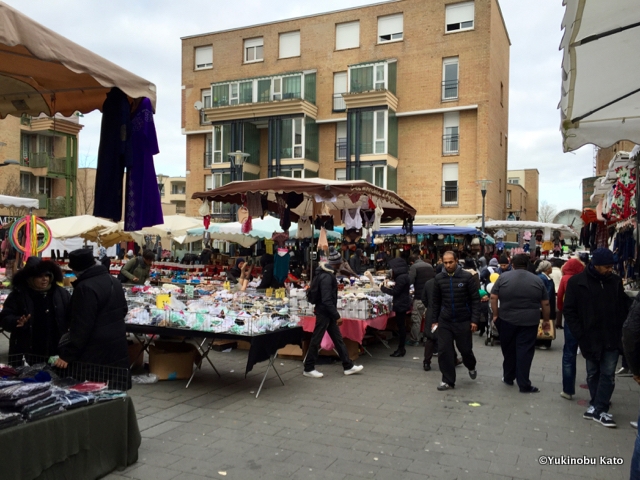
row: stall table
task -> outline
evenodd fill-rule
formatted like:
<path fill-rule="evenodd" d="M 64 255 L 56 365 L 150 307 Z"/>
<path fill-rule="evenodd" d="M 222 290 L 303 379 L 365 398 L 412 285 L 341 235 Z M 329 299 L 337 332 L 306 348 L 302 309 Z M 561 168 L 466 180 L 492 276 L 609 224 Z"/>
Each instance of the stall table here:
<path fill-rule="evenodd" d="M 154 336 L 158 335 L 196 339 L 203 339 L 196 345 L 202 356 L 202 360 L 192 374 L 186 386 L 188 388 L 197 370 L 201 368 L 204 358 L 208 361 L 218 376 L 221 376 L 209 356 L 215 340 L 232 340 L 249 342 L 250 346 L 245 373 L 245 377 L 253 368 L 256 363 L 269 360 L 268 366 L 256 395 L 258 397 L 265 381 L 270 368 L 272 368 L 284 386 L 283 381 L 274 365 L 278 350 L 289 344 L 302 345 L 302 327 L 283 328 L 275 331 L 254 335 L 246 335 L 227 333 L 220 333 L 180 328 L 152 326 L 148 325 L 126 324 L 127 333 L 132 333 L 143 346 L 143 351 L 147 350 Z"/>
<path fill-rule="evenodd" d="M 100 478 L 117 469 L 121 470 L 137 462 L 141 437 L 132 400 L 127 397 L 76 409 L 36 421 L 0 430 L 0 458 L 1 472 L 0 477 L 4 480 L 84 479 L 88 480 Z"/>

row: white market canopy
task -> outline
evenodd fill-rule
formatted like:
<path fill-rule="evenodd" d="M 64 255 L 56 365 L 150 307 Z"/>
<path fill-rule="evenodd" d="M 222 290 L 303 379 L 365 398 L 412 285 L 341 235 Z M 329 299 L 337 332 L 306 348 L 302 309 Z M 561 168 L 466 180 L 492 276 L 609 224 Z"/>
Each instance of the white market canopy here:
<path fill-rule="evenodd" d="M 118 87 L 131 99 L 149 97 L 155 111 L 156 99 L 156 89 L 155 85 L 75 43 L 26 16 L 5 3 L 0 1 L 0 92 L 0 119 L 9 114 L 16 116 L 24 114 L 37 116 L 43 113 L 52 116 L 57 113 L 70 116 L 77 111 L 87 113 L 97 109 L 101 110 L 107 93 L 114 87 Z"/>
<path fill-rule="evenodd" d="M 79 216 L 68 217 L 45 221 L 51 230 L 53 238 L 60 239 L 64 239 L 78 237 L 88 240 L 97 242 L 101 233 L 108 229 L 116 226 L 115 222 L 90 215 L 81 215 Z"/>
<path fill-rule="evenodd" d="M 640 5 L 637 0 L 563 0 L 566 10 L 562 25 L 564 32 L 560 47 L 563 51 L 561 100 L 559 106 L 561 113 L 561 129 L 563 137 L 563 148 L 565 152 L 575 150 L 586 144 L 594 144 L 601 147 L 608 147 L 620 140 L 628 140 L 640 144 L 640 58 L 635 53 L 640 42 Z"/>
<path fill-rule="evenodd" d="M 547 239 L 551 238 L 551 232 L 557 230 L 561 232 L 564 237 L 578 237 L 578 234 L 572 229 L 566 225 L 562 224 L 547 223 L 530 221 L 508 221 L 489 221 L 485 222 L 485 228 L 489 230 L 511 232 L 517 233 L 525 230 L 529 230 L 533 233 L 537 230 L 542 230 L 544 233 L 544 238 Z M 480 228 L 479 224 L 475 227 Z"/>
<path fill-rule="evenodd" d="M 35 199 L 9 196 L 5 195 L 0 195 L 0 207 L 9 207 L 24 208 L 39 209 L 39 200 Z"/>

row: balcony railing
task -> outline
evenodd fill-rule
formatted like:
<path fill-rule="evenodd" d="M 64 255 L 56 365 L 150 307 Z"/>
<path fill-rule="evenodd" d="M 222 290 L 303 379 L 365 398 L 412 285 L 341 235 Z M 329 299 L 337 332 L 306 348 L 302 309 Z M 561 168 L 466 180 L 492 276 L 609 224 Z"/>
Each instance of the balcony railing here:
<path fill-rule="evenodd" d="M 63 157 L 55 157 L 47 152 L 31 152 L 20 161 L 21 165 L 32 168 L 47 168 L 49 173 L 63 175 L 67 175 L 67 158 Z"/>
<path fill-rule="evenodd" d="M 205 152 L 204 155 L 204 167 L 206 168 L 210 168 L 212 165 L 212 156 L 213 158 L 212 152 Z"/>
<path fill-rule="evenodd" d="M 458 186 L 443 186 L 442 189 L 442 205 L 446 206 L 457 205 L 458 203 Z"/>
<path fill-rule="evenodd" d="M 333 94 L 333 111 L 345 111 L 346 109 L 346 104 L 344 99 L 341 93 L 335 93 L 337 94 Z"/>
<path fill-rule="evenodd" d="M 346 160 L 347 154 L 347 142 L 346 138 L 338 138 L 338 140 L 336 144 L 336 160 Z"/>
<path fill-rule="evenodd" d="M 446 155 L 457 154 L 459 151 L 459 134 L 447 134 L 443 136 L 443 154 Z"/>
<path fill-rule="evenodd" d="M 175 188 L 171 190 L 171 195 L 185 195 L 186 193 L 186 189 L 184 188 Z"/>
<path fill-rule="evenodd" d="M 186 212 L 186 207 L 180 206 L 176 206 L 176 213 L 179 214 L 185 214 Z"/>
<path fill-rule="evenodd" d="M 459 81 L 457 80 L 442 81 L 442 100 L 454 100 L 458 98 L 458 93 Z"/>

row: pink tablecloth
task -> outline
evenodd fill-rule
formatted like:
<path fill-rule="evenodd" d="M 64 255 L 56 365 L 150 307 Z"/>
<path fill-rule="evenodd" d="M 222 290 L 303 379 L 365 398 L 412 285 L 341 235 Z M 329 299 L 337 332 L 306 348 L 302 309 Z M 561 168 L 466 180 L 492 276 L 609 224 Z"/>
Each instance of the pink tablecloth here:
<path fill-rule="evenodd" d="M 343 318 L 343 324 L 339 327 L 343 338 L 347 338 L 361 344 L 365 334 L 366 328 L 369 326 L 376 329 L 381 330 L 385 329 L 389 318 L 394 314 L 384 315 L 366 320 L 356 319 L 349 319 Z M 300 316 L 300 324 L 305 332 L 314 332 L 316 318 L 312 316 Z M 325 350 L 333 350 L 334 344 L 326 331 L 321 344 L 321 348 Z"/>

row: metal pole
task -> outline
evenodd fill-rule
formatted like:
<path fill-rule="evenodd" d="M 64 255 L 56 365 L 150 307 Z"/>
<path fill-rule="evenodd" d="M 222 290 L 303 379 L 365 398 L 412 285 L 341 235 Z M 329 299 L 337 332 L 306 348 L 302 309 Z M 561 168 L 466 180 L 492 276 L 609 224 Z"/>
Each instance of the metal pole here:
<path fill-rule="evenodd" d="M 481 254 L 484 255 L 485 253 L 485 207 L 486 189 L 482 189 L 481 191 L 482 195 L 482 219 L 481 230 L 482 234 L 481 245 Z"/>

